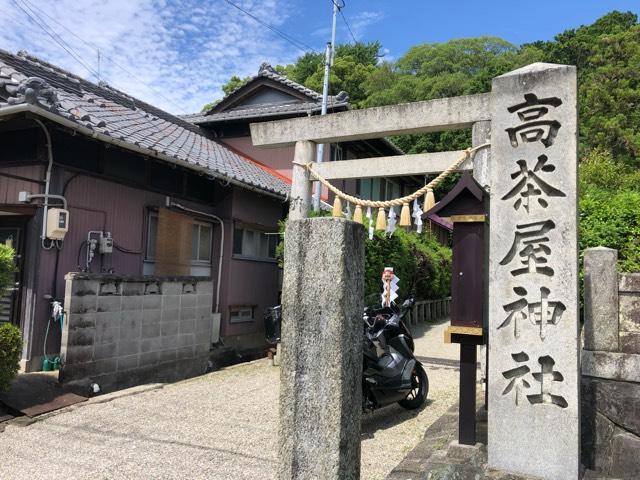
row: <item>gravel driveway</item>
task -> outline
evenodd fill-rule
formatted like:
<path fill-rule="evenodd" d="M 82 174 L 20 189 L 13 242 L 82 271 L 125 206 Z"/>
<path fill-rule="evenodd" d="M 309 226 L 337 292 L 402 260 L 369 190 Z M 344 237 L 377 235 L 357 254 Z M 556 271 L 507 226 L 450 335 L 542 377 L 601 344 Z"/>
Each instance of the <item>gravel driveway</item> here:
<path fill-rule="evenodd" d="M 96 479 L 269 479 L 275 476 L 277 445 L 277 409 L 279 370 L 265 359 L 160 388 L 102 403 L 80 406 L 24 427 L 9 425 L 0 436 L 0 476 L 3 480 L 24 479 L 30 480 L 64 478 Z M 457 357 L 456 346 L 442 344 L 444 324 L 427 328 L 416 327 L 416 355 L 430 359 L 425 365 L 430 381 L 429 404 L 420 412 L 409 412 L 395 405 L 364 416 L 362 427 L 362 479 L 383 479 L 421 439 L 425 429 L 457 400 L 457 370 L 449 360 Z"/>

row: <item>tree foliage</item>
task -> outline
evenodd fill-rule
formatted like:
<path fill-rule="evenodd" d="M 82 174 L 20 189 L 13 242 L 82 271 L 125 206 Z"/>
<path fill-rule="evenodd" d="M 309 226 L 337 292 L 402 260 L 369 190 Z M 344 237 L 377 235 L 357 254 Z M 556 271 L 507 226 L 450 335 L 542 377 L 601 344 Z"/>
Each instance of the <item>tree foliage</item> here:
<path fill-rule="evenodd" d="M 579 93 L 580 219 L 581 249 L 601 245 L 618 249 L 621 269 L 640 271 L 640 251 L 638 246 L 640 201 L 640 175 L 636 172 L 640 164 L 640 26 L 635 13 L 613 11 L 592 23 L 559 33 L 554 39 L 517 46 L 497 37 L 462 38 L 440 43 L 416 45 L 395 61 L 383 61 L 379 42 L 338 46 L 331 81 L 331 94 L 347 91 L 355 108 L 361 108 L 426 100 L 442 97 L 473 94 L 490 91 L 493 77 L 537 61 L 576 65 L 578 70 Z M 448 131 L 439 133 L 393 137 L 393 141 L 407 153 L 463 149 L 471 145 L 470 131 Z M 320 92 L 322 86 L 324 54 L 309 53 L 299 58 L 296 63 L 279 68 L 292 79 Z M 435 193 L 439 199 L 453 183 L 452 179 Z M 393 238 L 390 243 L 401 241 Z"/>
<path fill-rule="evenodd" d="M 10 382 L 17 373 L 19 366 L 19 360 L 21 355 L 22 343 L 19 329 L 10 324 L 2 324 L 0 327 L 0 392 L 9 387 Z M 6 289 L 13 284 L 15 270 L 14 257 L 15 253 L 13 249 L 3 244 L 0 244 L 0 295 L 4 294 Z"/>
<path fill-rule="evenodd" d="M 385 266 L 392 266 L 394 271 L 401 281 L 400 285 L 398 303 L 409 297 L 414 297 L 419 300 L 444 298 L 450 294 L 450 280 L 452 256 L 450 248 L 439 244 L 428 232 L 418 234 L 412 231 L 408 232 L 398 227 L 391 237 L 380 232 L 375 232 L 373 239 L 365 241 L 365 298 L 370 299 L 381 293 L 381 275 Z M 280 226 L 281 240 L 277 247 L 276 254 L 280 266 L 283 267 L 286 220 L 282 220 Z M 328 216 L 330 212 L 310 212 L 310 217 Z"/>

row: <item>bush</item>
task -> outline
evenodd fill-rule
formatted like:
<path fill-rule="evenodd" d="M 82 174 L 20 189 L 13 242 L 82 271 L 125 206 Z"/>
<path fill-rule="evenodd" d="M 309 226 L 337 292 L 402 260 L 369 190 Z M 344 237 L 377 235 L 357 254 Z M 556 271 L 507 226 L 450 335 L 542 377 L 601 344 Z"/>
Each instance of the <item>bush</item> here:
<path fill-rule="evenodd" d="M 637 170 L 631 169 L 613 160 L 607 152 L 597 150 L 588 153 L 580 164 L 580 202 L 579 206 L 580 216 L 580 251 L 592 247 L 603 246 L 618 250 L 619 262 L 619 269 L 624 272 L 640 272 L 640 186 L 640 175 Z"/>
<path fill-rule="evenodd" d="M 19 369 L 19 361 L 21 356 L 22 346 L 22 339 L 18 328 L 10 324 L 2 324 L 0 327 L 0 391 L 6 390 L 17 373 Z"/>
<path fill-rule="evenodd" d="M 14 282 L 14 274 L 15 270 L 14 257 L 15 253 L 13 249 L 5 245 L 0 243 L 0 296 L 4 291 L 4 290 Z"/>
<path fill-rule="evenodd" d="M 380 232 L 376 232 L 372 240 L 366 240 L 365 247 L 365 296 L 368 300 L 376 294 L 382 293 L 381 276 L 384 267 L 389 266 L 394 267 L 394 273 L 400 278 L 398 303 L 411 296 L 419 300 L 442 298 L 450 294 L 450 284 L 452 252 L 450 248 L 441 245 L 426 232 L 422 234 L 418 234 L 412 231 L 408 232 L 398 228 L 390 238 Z M 282 268 L 284 243 L 282 239 L 277 248 L 277 256 L 279 264 Z M 310 216 L 328 216 L 329 212 L 311 213 Z M 284 232 L 286 221 L 282 220 L 280 224 L 280 233 Z"/>
<path fill-rule="evenodd" d="M 400 279 L 397 302 L 402 302 L 405 298 L 412 297 L 421 300 L 441 298 L 449 295 L 450 291 L 451 265 L 452 253 L 450 248 L 441 245 L 427 233 L 419 234 L 398 228 L 390 238 L 380 232 L 376 232 L 372 240 L 367 240 L 365 246 L 365 295 L 367 299 L 375 294 L 380 294 L 382 290 L 381 281 L 381 275 L 384 267 L 389 266 L 394 268 L 394 272 Z"/>

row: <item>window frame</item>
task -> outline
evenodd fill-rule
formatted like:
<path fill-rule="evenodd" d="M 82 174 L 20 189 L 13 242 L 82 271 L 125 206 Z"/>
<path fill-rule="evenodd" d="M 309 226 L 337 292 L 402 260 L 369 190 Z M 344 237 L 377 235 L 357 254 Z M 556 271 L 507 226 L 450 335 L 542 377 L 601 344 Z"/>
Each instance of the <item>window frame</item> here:
<path fill-rule="evenodd" d="M 236 259 L 272 263 L 277 263 L 276 252 L 279 236 L 279 232 L 272 232 L 253 226 L 240 223 L 234 223 L 232 249 L 232 258 Z M 254 255 L 246 253 L 244 249 L 245 236 L 245 232 L 252 232 L 254 236 L 257 234 L 259 239 L 255 249 L 258 254 Z M 264 237 L 266 240 L 267 256 L 262 256 L 259 251 L 263 248 L 262 241 Z M 240 253 L 236 251 L 237 243 L 237 235 L 241 230 L 242 236 L 240 243 Z M 274 238 L 273 253 L 273 257 L 269 256 L 271 250 L 270 246 L 271 238 Z"/>
<path fill-rule="evenodd" d="M 158 218 L 159 216 L 157 210 L 149 210 L 147 214 L 146 235 L 144 258 L 144 261 L 147 262 L 155 263 L 156 259 L 157 249 L 157 238 Z M 154 243 L 154 249 L 153 256 L 150 255 L 150 243 L 152 240 Z M 152 219 L 156 220 L 155 221 L 155 231 L 151 233 Z"/>
<path fill-rule="evenodd" d="M 211 266 L 213 259 L 213 226 L 211 223 L 193 219 L 192 222 L 192 241 L 191 264 L 194 265 L 202 265 Z M 201 234 L 202 227 L 209 228 L 209 258 L 204 260 L 199 258 Z M 198 235 L 196 236 L 194 227 L 197 227 L 198 231 Z M 194 240 L 197 240 L 197 244 L 194 250 Z M 194 258 L 194 253 L 197 252 L 196 258 Z"/>
<path fill-rule="evenodd" d="M 244 323 L 248 323 L 255 322 L 255 313 L 256 305 L 238 305 L 236 306 L 229 306 L 229 323 L 237 324 Z M 250 317 L 236 316 L 232 315 L 235 312 L 243 312 L 250 311 Z"/>

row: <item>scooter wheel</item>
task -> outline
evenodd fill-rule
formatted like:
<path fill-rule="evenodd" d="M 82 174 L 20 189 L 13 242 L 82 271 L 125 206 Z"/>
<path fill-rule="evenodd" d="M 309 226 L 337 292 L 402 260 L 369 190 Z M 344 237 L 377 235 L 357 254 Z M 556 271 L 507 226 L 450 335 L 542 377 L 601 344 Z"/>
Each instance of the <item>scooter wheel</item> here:
<path fill-rule="evenodd" d="M 427 375 L 421 364 L 416 363 L 416 364 L 412 372 L 412 388 L 405 399 L 398 402 L 403 408 L 411 410 L 420 408 L 426 400 L 429 388 L 429 384 Z"/>

